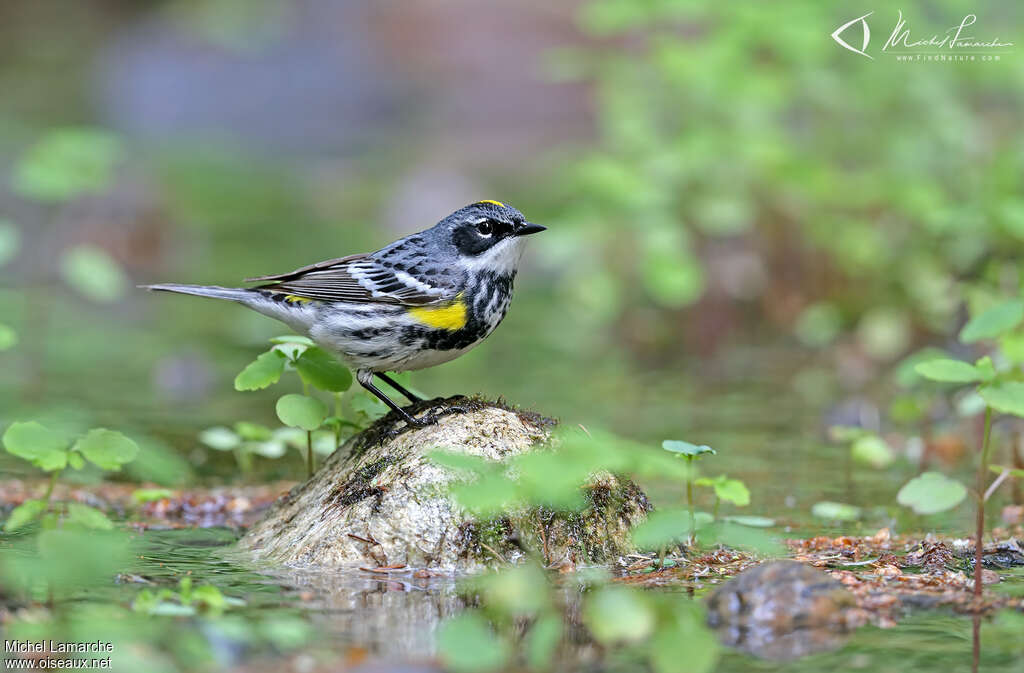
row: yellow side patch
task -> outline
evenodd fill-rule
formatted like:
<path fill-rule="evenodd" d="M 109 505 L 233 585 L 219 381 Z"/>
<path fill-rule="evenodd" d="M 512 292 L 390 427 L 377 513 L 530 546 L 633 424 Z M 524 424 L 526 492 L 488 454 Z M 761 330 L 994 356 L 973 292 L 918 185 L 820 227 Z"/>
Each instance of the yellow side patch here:
<path fill-rule="evenodd" d="M 289 294 L 284 297 L 285 301 L 292 303 L 297 303 L 301 304 L 304 303 L 308 303 L 312 301 L 311 299 L 294 295 Z"/>
<path fill-rule="evenodd" d="M 503 208 L 506 207 L 504 203 L 494 200 L 487 199 L 477 202 L 480 203 L 487 203 L 496 205 Z"/>
<path fill-rule="evenodd" d="M 454 301 L 440 306 L 410 308 L 407 313 L 417 321 L 430 327 L 453 331 L 463 328 L 467 322 L 467 308 L 461 292 Z"/>

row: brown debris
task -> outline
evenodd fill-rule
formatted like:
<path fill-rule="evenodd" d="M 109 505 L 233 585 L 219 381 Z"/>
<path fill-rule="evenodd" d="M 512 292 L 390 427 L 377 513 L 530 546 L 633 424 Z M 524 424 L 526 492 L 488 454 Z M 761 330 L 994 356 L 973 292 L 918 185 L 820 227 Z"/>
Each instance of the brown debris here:
<path fill-rule="evenodd" d="M 170 528 L 195 527 L 247 527 L 283 493 L 292 486 L 293 482 L 277 482 L 268 484 L 234 486 L 209 489 L 170 490 L 170 497 L 139 504 L 131 497 L 136 490 L 157 488 L 153 484 L 104 483 L 86 486 L 81 486 L 58 483 L 52 496 L 53 501 L 80 502 L 103 510 L 110 516 L 127 518 L 129 527 L 141 530 L 153 527 Z M 28 499 L 39 497 L 46 489 L 45 481 L 11 479 L 0 483 L 0 508 L 13 508 Z"/>

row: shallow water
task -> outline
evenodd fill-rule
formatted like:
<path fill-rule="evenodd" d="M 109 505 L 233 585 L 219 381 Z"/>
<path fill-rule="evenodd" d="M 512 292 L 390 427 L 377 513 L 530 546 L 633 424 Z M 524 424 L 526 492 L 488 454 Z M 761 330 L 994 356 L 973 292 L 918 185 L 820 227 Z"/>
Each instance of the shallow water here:
<path fill-rule="evenodd" d="M 898 488 L 917 472 L 917 464 L 901 459 L 885 471 L 850 465 L 847 448 L 826 442 L 823 429 L 828 420 L 850 414 L 837 391 L 812 401 L 795 393 L 790 373 L 797 368 L 776 361 L 771 367 L 733 363 L 716 372 L 714 385 L 693 384 L 695 378 L 635 381 L 628 408 L 595 405 L 590 413 L 628 436 L 655 444 L 668 437 L 709 444 L 719 452 L 701 463 L 704 474 L 742 478 L 750 488 L 753 504 L 741 510 L 722 511 L 773 517 L 777 523 L 771 534 L 781 537 L 872 533 L 885 526 L 895 533 L 915 531 L 964 532 L 971 529 L 972 508 L 965 505 L 951 513 L 921 519 L 894 505 Z M 308 657 L 302 665 L 329 668 L 338 661 L 353 663 L 367 659 L 430 665 L 435 652 L 435 634 L 441 621 L 466 607 L 454 577 L 416 579 L 409 574 L 381 577 L 365 571 L 319 572 L 255 569 L 230 551 L 240 532 L 225 528 L 147 530 L 138 534 L 138 554 L 123 583 L 92 597 L 128 606 L 141 589 L 173 588 L 188 575 L 195 585 L 209 583 L 246 604 L 227 610 L 228 619 L 188 618 L 215 651 L 218 668 L 276 666 L 282 657 Z M 970 670 L 972 651 L 972 619 L 945 610 L 907 615 L 892 629 L 864 626 L 851 634 L 826 638 L 835 649 L 785 662 L 724 649 L 717 671 L 899 671 L 903 673 Z M 1024 671 L 1024 615 L 999 615 L 981 622 L 981 671 Z M 297 617 L 313 626 L 301 647 L 290 649 L 260 647 L 249 625 Z M 865 515 L 857 522 L 838 523 L 814 519 L 809 510 L 821 499 L 861 505 Z M 642 484 L 657 507 L 679 505 L 686 491 L 681 484 L 655 481 Z M 1002 572 L 1004 581 L 989 590 L 1024 595 L 1024 569 Z M 775 643 L 771 656 L 790 646 L 796 651 L 808 649 L 802 634 L 788 644 Z M 674 587 L 679 600 L 699 600 L 707 589 L 690 593 Z M 571 663 L 595 661 L 588 650 Z M 565 424 L 583 420 L 565 417 Z M 964 477 L 966 462 L 958 470 Z"/>
<path fill-rule="evenodd" d="M 466 607 L 454 577 L 417 579 L 406 573 L 382 578 L 363 570 L 325 573 L 302 571 L 258 571 L 233 558 L 230 548 L 238 533 L 228 529 L 148 531 L 141 536 L 145 550 L 133 572 L 160 583 L 174 584 L 188 573 L 195 583 L 213 583 L 229 596 L 246 599 L 246 605 L 235 612 L 251 620 L 301 613 L 314 624 L 319 658 L 349 659 L 353 652 L 388 663 L 429 663 L 434 655 L 434 638 L 439 622 Z M 863 626 L 851 634 L 833 637 L 836 649 L 788 661 L 768 659 L 724 649 L 717 671 L 899 671 L 903 673 L 970 670 L 972 619 L 945 610 L 910 614 L 891 629 Z M 1024 619 L 1006 623 L 1001 615 L 981 621 L 981 671 L 1021 671 L 1024 644 L 1020 635 Z M 220 647 L 226 665 L 244 663 L 254 655 L 243 647 Z M 996 591 L 1024 593 L 1024 572 L 1011 572 Z M 669 589 L 682 600 L 700 600 L 704 592 L 691 596 L 681 589 Z M 777 658 L 779 646 L 764 654 Z M 119 590 L 131 595 L 135 589 L 124 586 Z"/>

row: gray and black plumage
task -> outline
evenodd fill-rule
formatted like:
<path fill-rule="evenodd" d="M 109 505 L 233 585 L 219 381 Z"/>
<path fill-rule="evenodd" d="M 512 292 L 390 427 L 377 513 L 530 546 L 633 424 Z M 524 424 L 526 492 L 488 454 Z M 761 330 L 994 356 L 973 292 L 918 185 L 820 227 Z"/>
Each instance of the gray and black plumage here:
<path fill-rule="evenodd" d="M 232 300 L 278 320 L 310 338 L 354 370 L 358 381 L 413 425 L 421 424 L 376 387 L 372 379 L 376 374 L 412 401 L 418 400 L 396 384 L 385 373 L 423 369 L 447 362 L 467 352 L 492 333 L 507 313 L 526 235 L 543 231 L 545 227 L 528 222 L 519 211 L 500 202 L 487 199 L 459 209 L 429 229 L 405 237 L 373 253 L 352 255 L 320 262 L 288 273 L 247 279 L 259 285 L 247 288 L 169 284 L 146 285 L 146 289 Z"/>

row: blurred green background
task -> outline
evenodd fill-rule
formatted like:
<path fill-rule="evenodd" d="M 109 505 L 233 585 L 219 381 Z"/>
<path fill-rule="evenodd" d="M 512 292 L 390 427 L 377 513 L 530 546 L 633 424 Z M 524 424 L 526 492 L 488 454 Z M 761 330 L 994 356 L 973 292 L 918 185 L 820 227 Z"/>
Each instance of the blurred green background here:
<path fill-rule="evenodd" d="M 453 363 L 413 375 L 414 386 L 433 395 L 481 392 L 584 425 L 599 425 L 648 442 L 680 437 L 718 446 L 723 467 L 755 484 L 755 500 L 793 507 L 794 482 L 808 484 L 808 499 L 859 499 L 842 479 L 829 477 L 847 450 L 828 445 L 822 428 L 839 422 L 893 432 L 885 406 L 900 388 L 890 370 L 925 345 L 948 346 L 971 305 L 1020 291 L 1024 214 L 1024 56 L 1016 46 L 998 61 L 902 63 L 878 50 L 896 21 L 896 7 L 875 9 L 870 59 L 840 48 L 828 34 L 865 10 L 857 3 L 597 0 L 585 2 L 329 2 L 325 0 L 78 0 L 9 0 L 0 5 L 0 280 L 0 426 L 29 417 L 76 430 L 98 424 L 122 429 L 147 447 L 128 476 L 171 483 L 223 478 L 232 468 L 229 456 L 208 453 L 195 438 L 199 429 L 244 420 L 274 424 L 273 393 L 235 393 L 231 378 L 285 327 L 232 304 L 139 292 L 134 284 L 167 281 L 231 285 L 248 276 L 286 271 L 320 259 L 373 249 L 430 225 L 459 206 L 485 197 L 507 201 L 550 230 L 531 241 L 510 316 L 486 344 Z M 900 7 L 915 37 L 942 33 L 968 13 L 978 14 L 973 35 L 1012 39 L 1024 24 L 1024 8 L 1012 2 L 904 2 Z M 905 473 L 869 487 L 888 493 L 917 468 L 909 430 L 893 442 L 907 457 Z M 275 476 L 299 476 L 297 464 L 266 467 Z"/>

